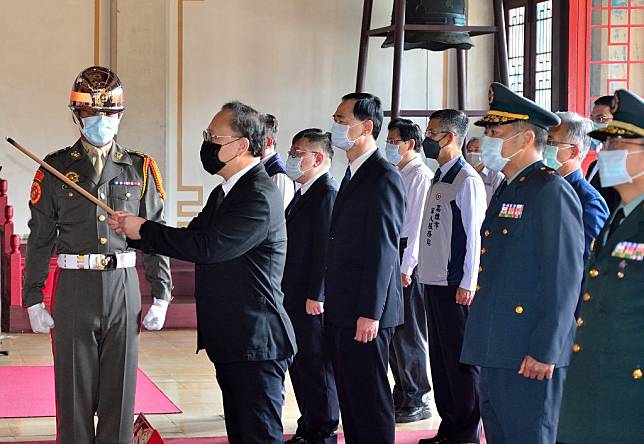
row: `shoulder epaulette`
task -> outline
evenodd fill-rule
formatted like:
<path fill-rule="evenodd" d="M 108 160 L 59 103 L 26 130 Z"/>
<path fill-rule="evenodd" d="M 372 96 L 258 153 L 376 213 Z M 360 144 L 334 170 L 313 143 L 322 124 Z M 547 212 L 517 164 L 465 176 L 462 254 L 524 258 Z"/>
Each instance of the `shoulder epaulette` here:
<path fill-rule="evenodd" d="M 133 154 L 139 156 L 143 158 L 149 157 L 147 154 L 140 151 L 132 150 L 128 150 L 126 151 L 130 154 Z"/>

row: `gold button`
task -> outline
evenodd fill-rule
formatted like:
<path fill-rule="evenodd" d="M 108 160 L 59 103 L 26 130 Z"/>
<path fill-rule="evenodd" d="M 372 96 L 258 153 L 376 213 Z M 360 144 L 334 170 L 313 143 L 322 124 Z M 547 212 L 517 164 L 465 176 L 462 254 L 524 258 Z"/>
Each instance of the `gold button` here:
<path fill-rule="evenodd" d="M 477 284 L 476 289 L 476 291 L 479 291 L 481 287 L 479 287 L 481 286 Z"/>
<path fill-rule="evenodd" d="M 124 195 L 128 198 L 131 197 L 131 193 L 129 192 L 128 192 Z"/>
<path fill-rule="evenodd" d="M 101 215 L 98 216 L 98 220 L 101 222 L 104 222 L 106 220 L 106 216 L 101 214 Z"/>
<path fill-rule="evenodd" d="M 581 350 L 581 346 L 579 344 L 575 343 L 572 348 L 573 352 L 577 353 Z"/>
<path fill-rule="evenodd" d="M 587 302 L 591 300 L 591 297 L 589 293 L 587 291 L 583 296 L 583 300 Z"/>
<path fill-rule="evenodd" d="M 621 271 L 620 270 L 617 274 L 617 277 L 620 279 L 624 278 L 625 274 Z"/>
<path fill-rule="evenodd" d="M 581 318 L 578 318 L 576 322 L 578 327 L 580 327 L 584 324 L 584 320 L 580 317 Z"/>
<path fill-rule="evenodd" d="M 107 243 L 107 239 L 105 238 L 100 238 L 100 244 L 102 245 L 106 245 Z"/>
<path fill-rule="evenodd" d="M 484 232 L 484 236 L 487 237 L 489 237 L 491 233 L 490 232 L 489 230 L 485 230 Z"/>
<path fill-rule="evenodd" d="M 68 198 L 69 196 L 70 198 L 74 196 L 75 195 L 71 192 L 69 192 L 68 194 Z"/>
<path fill-rule="evenodd" d="M 589 271 L 589 275 L 593 278 L 597 277 L 599 273 L 600 272 L 596 269 L 592 269 Z"/>
<path fill-rule="evenodd" d="M 482 255 L 486 254 L 487 250 L 486 248 L 481 248 L 481 255 Z"/>
<path fill-rule="evenodd" d="M 481 266 L 480 265 L 478 271 L 479 273 L 483 272 L 483 267 Z"/>
<path fill-rule="evenodd" d="M 524 177 L 526 176 L 521 176 L 523 177 L 520 177 L 519 181 L 522 182 L 524 182 L 526 178 Z"/>
<path fill-rule="evenodd" d="M 505 227 L 502 231 L 503 236 L 504 235 L 507 235 L 509 232 Z"/>
<path fill-rule="evenodd" d="M 515 313 L 520 315 L 521 314 L 524 312 L 524 308 L 521 306 L 519 305 L 515 307 Z"/>
<path fill-rule="evenodd" d="M 637 380 L 642 379 L 642 378 L 644 375 L 643 371 L 639 368 L 636 368 L 632 373 L 632 377 Z"/>

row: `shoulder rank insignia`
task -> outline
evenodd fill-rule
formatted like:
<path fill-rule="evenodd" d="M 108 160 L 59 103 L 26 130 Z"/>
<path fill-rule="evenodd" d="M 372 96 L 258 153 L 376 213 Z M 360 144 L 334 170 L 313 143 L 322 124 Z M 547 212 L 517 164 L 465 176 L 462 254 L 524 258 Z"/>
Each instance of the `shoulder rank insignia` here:
<path fill-rule="evenodd" d="M 117 151 L 117 152 L 114 153 L 114 158 L 118 161 L 120 161 L 122 158 L 123 157 L 123 153 Z"/>
<path fill-rule="evenodd" d="M 157 165 L 155 161 L 149 156 L 145 156 L 144 160 L 143 169 L 143 183 L 141 193 L 141 197 L 143 197 L 143 193 L 145 192 L 148 179 L 148 169 L 150 170 L 153 179 L 155 183 L 156 188 L 162 199 L 165 199 L 166 193 L 164 189 L 161 175 Z"/>
<path fill-rule="evenodd" d="M 622 241 L 617 244 L 611 253 L 611 256 L 620 258 L 624 259 L 628 259 L 638 261 L 644 261 L 644 243 L 639 243 Z"/>
<path fill-rule="evenodd" d="M 79 151 L 78 150 L 74 150 L 70 152 L 70 156 L 75 159 L 80 157 L 81 155 Z"/>
<path fill-rule="evenodd" d="M 521 219 L 524 206 L 523 204 L 513 204 L 503 203 L 500 211 L 498 217 L 504 218 Z"/>

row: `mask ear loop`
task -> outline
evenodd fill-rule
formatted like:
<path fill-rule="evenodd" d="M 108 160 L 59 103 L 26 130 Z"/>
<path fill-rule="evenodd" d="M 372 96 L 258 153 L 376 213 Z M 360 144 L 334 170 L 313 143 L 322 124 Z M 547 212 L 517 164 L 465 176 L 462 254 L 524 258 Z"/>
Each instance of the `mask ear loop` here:
<path fill-rule="evenodd" d="M 82 121 L 77 111 L 73 109 L 72 114 L 72 118 L 74 122 L 77 126 L 82 129 L 83 128 Z"/>

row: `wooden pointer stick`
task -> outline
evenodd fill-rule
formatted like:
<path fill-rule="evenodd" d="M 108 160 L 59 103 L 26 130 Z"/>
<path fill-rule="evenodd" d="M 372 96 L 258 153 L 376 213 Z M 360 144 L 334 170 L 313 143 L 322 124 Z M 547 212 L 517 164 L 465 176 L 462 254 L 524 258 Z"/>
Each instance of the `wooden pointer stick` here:
<path fill-rule="evenodd" d="M 10 137 L 6 137 L 6 141 L 36 162 L 67 185 L 99 207 L 106 211 L 109 215 L 113 215 L 115 211 L 103 202 L 98 199 L 90 193 L 72 181 L 53 167 L 43 160 L 39 158 L 29 150 L 18 143 Z"/>

